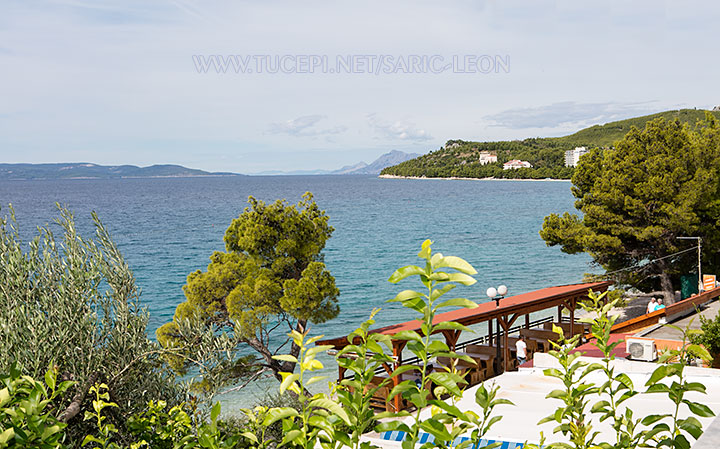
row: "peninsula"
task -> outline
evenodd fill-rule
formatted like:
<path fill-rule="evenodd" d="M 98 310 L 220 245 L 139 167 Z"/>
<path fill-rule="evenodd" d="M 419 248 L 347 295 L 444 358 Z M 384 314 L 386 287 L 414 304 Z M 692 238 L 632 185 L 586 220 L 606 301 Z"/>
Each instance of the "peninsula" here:
<path fill-rule="evenodd" d="M 566 151 L 571 153 L 576 149 L 580 150 L 611 147 L 633 127 L 644 128 L 646 123 L 654 119 L 677 120 L 691 125 L 702 119 L 709 113 L 720 119 L 720 111 L 710 111 L 695 109 L 681 109 L 597 125 L 583 129 L 571 135 L 560 137 L 537 137 L 521 140 L 486 142 L 450 140 L 441 148 L 416 158 L 382 169 L 380 176 L 386 178 L 506 179 L 570 179 L 574 171 L 573 163 L 566 163 Z"/>

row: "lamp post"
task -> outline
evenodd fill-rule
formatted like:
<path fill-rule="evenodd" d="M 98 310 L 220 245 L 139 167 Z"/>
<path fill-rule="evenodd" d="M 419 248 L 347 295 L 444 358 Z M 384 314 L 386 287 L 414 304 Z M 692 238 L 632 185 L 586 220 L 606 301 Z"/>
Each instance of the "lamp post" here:
<path fill-rule="evenodd" d="M 501 285 L 496 288 L 492 287 L 488 288 L 486 292 L 487 296 L 492 300 L 496 301 L 496 307 L 499 308 L 500 299 L 501 301 L 507 293 L 507 288 L 505 285 Z M 500 350 L 500 339 L 501 327 L 499 317 L 496 320 L 496 347 L 495 370 L 496 373 L 499 374 L 501 369 L 500 358 L 501 351 Z"/>
<path fill-rule="evenodd" d="M 701 267 L 701 249 L 702 237 L 677 237 L 677 239 L 682 240 L 697 240 L 698 260 L 698 291 L 701 292 L 703 291 L 703 287 Z"/>

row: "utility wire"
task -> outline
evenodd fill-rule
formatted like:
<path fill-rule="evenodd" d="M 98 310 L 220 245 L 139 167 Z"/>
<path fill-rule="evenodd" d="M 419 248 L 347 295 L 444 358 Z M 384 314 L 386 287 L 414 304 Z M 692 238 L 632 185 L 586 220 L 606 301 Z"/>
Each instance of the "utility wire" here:
<path fill-rule="evenodd" d="M 688 252 L 697 250 L 699 246 L 695 246 L 672 254 L 671 254 L 643 263 L 639 263 L 633 266 L 624 268 L 610 272 L 605 273 L 602 277 L 606 277 L 613 274 L 625 271 L 632 270 L 636 268 L 644 268 L 656 262 L 682 254 Z"/>

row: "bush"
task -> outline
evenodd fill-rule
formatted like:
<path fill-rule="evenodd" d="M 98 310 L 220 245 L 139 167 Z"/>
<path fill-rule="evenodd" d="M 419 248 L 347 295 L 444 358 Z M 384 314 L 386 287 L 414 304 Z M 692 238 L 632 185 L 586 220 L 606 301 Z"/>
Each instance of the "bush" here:
<path fill-rule="evenodd" d="M 43 449 L 52 449 L 61 447 L 63 432 L 66 425 L 55 418 L 54 413 L 53 401 L 62 395 L 70 386 L 70 382 L 56 383 L 57 371 L 52 367 L 45 373 L 45 384 L 35 380 L 28 376 L 23 376 L 17 364 L 13 364 L 9 369 L 8 373 L 0 375 L 0 433 L 0 448 L 11 447 L 23 447 Z"/>
<path fill-rule="evenodd" d="M 57 240 L 50 226 L 43 227 L 29 243 L 23 242 L 17 229 L 14 214 L 11 207 L 10 216 L 0 219 L 0 350 L 0 372 L 8 373 L 15 364 L 22 367 L 23 373 L 35 378 L 41 377 L 48 366 L 57 366 L 59 379 L 74 381 L 66 394 L 56 398 L 59 420 L 68 423 L 67 433 L 69 446 L 79 446 L 89 424 L 82 422 L 82 412 L 90 406 L 89 389 L 96 383 L 107 384 L 111 396 L 118 407 L 110 416 L 123 434 L 123 424 L 130 416 L 144 409 L 149 400 L 161 398 L 176 403 L 183 395 L 173 376 L 164 369 L 159 346 L 147 339 L 146 332 L 148 314 L 140 305 L 140 293 L 132 273 L 110 236 L 96 215 L 92 216 L 96 231 L 94 238 L 84 238 L 78 234 L 72 214 L 64 209 L 60 209 L 60 217 L 56 222 L 63 234 Z"/>
<path fill-rule="evenodd" d="M 692 339 L 693 343 L 700 344 L 704 346 L 713 358 L 712 366 L 716 368 L 720 367 L 720 312 L 714 319 L 710 319 L 700 314 L 701 326 L 702 334 L 693 335 Z"/>

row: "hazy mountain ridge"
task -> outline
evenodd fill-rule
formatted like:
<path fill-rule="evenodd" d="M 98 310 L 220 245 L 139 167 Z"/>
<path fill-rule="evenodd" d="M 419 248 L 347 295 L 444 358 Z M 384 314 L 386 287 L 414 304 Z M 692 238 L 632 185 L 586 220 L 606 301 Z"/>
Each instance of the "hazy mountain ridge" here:
<path fill-rule="evenodd" d="M 174 177 L 234 176 L 239 176 L 238 174 L 225 172 L 208 172 L 172 164 L 160 164 L 143 167 L 132 165 L 126 165 L 108 166 L 90 163 L 59 163 L 39 164 L 19 163 L 15 164 L 7 163 L 0 163 L 0 179 L 9 180 L 54 179 L 98 179 L 131 178 Z"/>
<path fill-rule="evenodd" d="M 307 170 L 281 171 L 277 170 L 254 173 L 254 175 L 352 175 L 379 174 L 384 168 L 398 164 L 421 156 L 421 154 L 415 153 L 406 153 L 398 150 L 394 150 L 382 155 L 369 164 L 362 161 L 355 164 L 344 166 L 336 170 Z"/>

